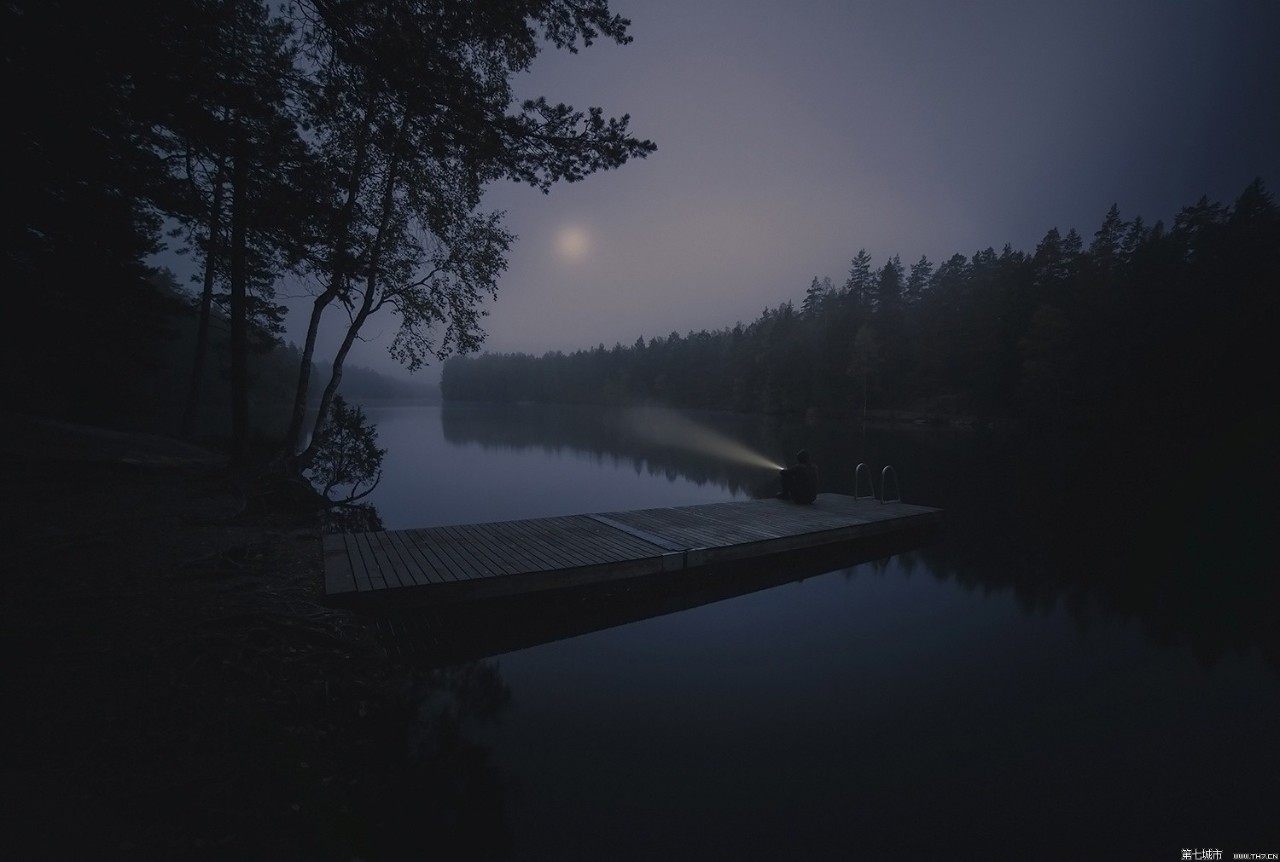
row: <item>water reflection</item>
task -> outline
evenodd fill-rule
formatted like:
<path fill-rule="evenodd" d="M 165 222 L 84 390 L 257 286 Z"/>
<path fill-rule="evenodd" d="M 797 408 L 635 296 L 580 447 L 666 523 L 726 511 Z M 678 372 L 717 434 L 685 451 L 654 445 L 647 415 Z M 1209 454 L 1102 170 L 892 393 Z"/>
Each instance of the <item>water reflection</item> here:
<path fill-rule="evenodd" d="M 361 813 L 372 849 L 383 859 L 420 858 L 425 847 L 465 849 L 465 858 L 477 860 L 510 859 L 512 839 L 507 817 L 507 787 L 492 763 L 490 748 L 477 740 L 479 729 L 498 721 L 511 705 L 512 693 L 495 663 L 480 661 L 403 675 L 402 697 L 387 705 L 387 712 L 369 717 L 378 723 L 378 732 L 368 734 L 376 749 L 365 754 L 377 767 L 378 786 L 366 788 L 362 796 L 372 808 Z"/>
<path fill-rule="evenodd" d="M 1220 452 L 1147 437 L 1139 441 L 1054 441 L 982 440 L 928 462 L 929 495 L 948 510 L 947 540 L 921 552 L 928 566 L 970 589 L 1010 591 L 1028 613 L 1065 608 L 1082 631 L 1114 623 L 1136 623 L 1151 642 L 1190 648 L 1201 662 L 1210 667 L 1222 656 L 1257 648 L 1272 667 L 1280 671 L 1280 629 L 1273 624 L 1280 607 L 1280 585 L 1264 541 L 1269 495 L 1257 471 L 1236 473 L 1229 490 L 1223 486 L 1224 462 Z"/>
<path fill-rule="evenodd" d="M 680 611 L 840 570 L 850 578 L 856 565 L 876 561 L 882 564 L 896 553 L 908 572 L 914 568 L 911 550 L 929 541 L 936 533 L 936 527 L 925 528 L 846 546 L 830 546 L 689 572 L 677 572 L 624 582 L 441 607 L 381 611 L 375 621 L 389 654 L 418 667 L 435 668 L 509 652 Z"/>
<path fill-rule="evenodd" d="M 688 448 L 676 442 L 664 442 L 651 426 L 665 414 L 681 415 L 680 411 L 655 409 L 641 413 L 633 410 L 567 406 L 462 404 L 446 403 L 440 413 L 445 439 L 452 444 L 479 443 L 483 448 L 516 451 L 534 449 L 554 456 L 566 451 L 589 454 L 599 463 L 608 462 L 612 467 L 627 466 L 637 474 L 664 476 L 672 482 L 681 477 L 700 485 L 712 483 L 735 493 L 755 497 L 777 493 L 776 470 Z M 733 414 L 699 413 L 697 422 L 760 453 L 782 460 L 797 447 L 794 433 L 788 441 L 782 436 L 789 431 L 764 417 L 746 417 Z"/>
<path fill-rule="evenodd" d="M 815 558 L 721 574 L 693 589 L 674 581 L 542 596 L 538 601 L 387 617 L 382 623 L 417 700 L 386 744 L 403 759 L 382 809 L 367 819 L 421 855 L 456 835 L 467 859 L 858 858 L 911 854 L 921 858 L 1152 857 L 1195 846 L 1244 851 L 1268 846 L 1280 745 L 1272 727 L 1280 701 L 1275 648 L 1276 568 L 1259 564 L 1268 484 L 1240 468 L 1229 499 L 1185 478 L 1204 465 L 1163 443 L 1023 442 L 1010 435 L 912 427 L 857 429 L 753 417 L 698 415 L 697 419 L 770 455 L 808 446 L 822 468 L 824 490 L 850 492 L 856 463 L 895 464 L 907 501 L 944 507 L 947 518 L 933 542 L 856 566 L 857 557 Z M 723 499 L 752 486 L 751 470 L 638 440 L 615 411 L 449 405 L 379 421 L 392 455 L 390 494 L 378 503 L 390 525 L 416 526 Z M 490 704 L 471 715 L 458 703 Z"/>
<path fill-rule="evenodd" d="M 1065 607 L 1081 629 L 1117 622 L 1136 622 L 1148 637 L 1161 644 L 1188 646 L 1208 665 L 1227 653 L 1260 648 L 1270 665 L 1280 670 L 1280 635 L 1273 621 L 1280 606 L 1280 581 L 1263 557 L 1272 557 L 1265 535 L 1269 491 L 1248 450 L 1214 451 L 1212 464 L 1202 447 L 1144 437 L 1133 441 L 1025 440 L 1013 434 L 915 426 L 857 428 L 828 423 L 731 414 L 696 413 L 697 421 L 762 453 L 780 458 L 805 445 L 820 464 L 821 490 L 852 494 L 856 464 L 895 465 L 906 501 L 947 509 L 943 536 L 920 553 L 921 564 L 935 577 L 987 592 L 1011 592 L 1028 614 Z M 757 497 L 776 491 L 776 476 L 766 471 L 676 447 L 657 445 L 626 411 L 537 405 L 445 404 L 440 415 L 445 440 L 454 445 L 479 444 L 483 449 L 555 456 L 568 451 L 647 474 L 725 488 L 730 494 Z M 1224 473 L 1232 478 L 1229 492 L 1220 485 Z"/>

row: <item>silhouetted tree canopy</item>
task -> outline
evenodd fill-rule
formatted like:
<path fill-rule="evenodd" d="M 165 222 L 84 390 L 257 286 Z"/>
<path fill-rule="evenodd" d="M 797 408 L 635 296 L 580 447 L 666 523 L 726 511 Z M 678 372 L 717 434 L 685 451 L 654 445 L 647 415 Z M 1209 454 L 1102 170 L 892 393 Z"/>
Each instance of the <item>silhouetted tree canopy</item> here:
<path fill-rule="evenodd" d="M 498 214 L 479 210 L 483 188 L 498 179 L 526 183 L 544 191 L 649 154 L 655 145 L 630 135 L 629 119 L 537 98 L 516 104 L 511 84 L 546 45 L 573 52 L 602 38 L 626 44 L 628 23 L 602 0 L 547 0 L 479 5 L 468 0 L 297 0 L 276 6 L 261 0 L 139 0 L 126 8 L 18 0 L 5 6 L 5 71 L 17 152 L 7 163 L 9 210 L 3 271 L 19 319 L 46 322 L 53 332 L 34 347 L 9 339 L 5 345 L 5 380 L 11 391 L 56 412 L 96 413 L 85 405 L 117 399 L 139 367 L 171 359 L 158 345 L 165 328 L 186 317 L 181 295 L 155 289 L 144 261 L 160 247 L 165 222 L 199 265 L 200 290 L 183 428 L 192 429 L 203 393 L 216 305 L 226 321 L 232 436 L 240 452 L 250 430 L 253 342 L 282 332 L 274 287 L 285 276 L 297 279 L 315 298 L 309 328 L 302 340 L 286 447 L 292 467 L 302 469 L 316 454 L 349 350 L 368 318 L 382 311 L 399 318 L 391 353 L 411 369 L 479 346 L 482 299 L 494 296 L 512 238 Z M 348 326 L 316 404 L 311 402 L 316 333 L 325 312 L 346 314 Z"/>

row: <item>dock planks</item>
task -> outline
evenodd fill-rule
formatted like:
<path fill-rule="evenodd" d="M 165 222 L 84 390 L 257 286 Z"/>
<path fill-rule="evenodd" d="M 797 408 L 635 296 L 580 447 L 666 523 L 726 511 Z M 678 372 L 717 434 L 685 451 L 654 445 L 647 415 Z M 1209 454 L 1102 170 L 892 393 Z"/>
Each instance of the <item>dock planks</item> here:
<path fill-rule="evenodd" d="M 458 601 L 511 595 L 666 573 L 840 543 L 932 526 L 939 521 L 942 510 L 902 503 L 889 503 L 824 493 L 809 507 L 773 499 L 463 525 L 324 536 L 325 592 L 330 603 L 345 605 L 399 605 Z"/>

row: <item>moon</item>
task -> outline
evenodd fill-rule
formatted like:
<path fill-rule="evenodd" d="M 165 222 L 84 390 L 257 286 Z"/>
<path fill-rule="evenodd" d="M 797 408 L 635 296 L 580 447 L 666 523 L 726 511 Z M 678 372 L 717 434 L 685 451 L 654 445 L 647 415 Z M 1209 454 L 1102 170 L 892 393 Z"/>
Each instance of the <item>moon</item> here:
<path fill-rule="evenodd" d="M 556 248 L 559 255 L 567 261 L 574 262 L 581 260 L 585 257 L 589 249 L 589 238 L 585 230 L 577 226 L 568 226 L 561 229 L 556 236 Z"/>

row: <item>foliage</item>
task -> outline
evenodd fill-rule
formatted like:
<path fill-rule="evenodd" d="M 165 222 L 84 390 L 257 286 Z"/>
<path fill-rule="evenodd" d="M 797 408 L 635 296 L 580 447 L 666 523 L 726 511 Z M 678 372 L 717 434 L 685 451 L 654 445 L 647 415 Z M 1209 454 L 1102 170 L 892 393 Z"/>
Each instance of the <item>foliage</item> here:
<path fill-rule="evenodd" d="M 9 151 L 4 163 L 5 230 L 0 273 L 6 292 L 6 317 L 20 332 L 0 343 L 0 379 L 10 400 L 26 411 L 41 410 L 75 419 L 95 419 L 116 413 L 121 395 L 103 381 L 125 381 L 130 373 L 158 362 L 175 305 L 170 294 L 154 289 L 142 260 L 157 248 L 160 222 L 147 197 L 160 168 L 148 146 L 148 125 L 123 105 L 129 86 L 129 56 L 144 44 L 131 32 L 120 33 L 118 42 L 103 39 L 119 13 L 105 6 L 82 9 L 59 1 L 6 3 L 3 13 L 4 73 Z M 93 374 L 85 374 L 85 357 L 91 357 Z M 135 337 L 119 339 L 122 330 Z"/>
<path fill-rule="evenodd" d="M 338 504 L 350 504 L 365 497 L 374 490 L 381 478 L 381 467 L 386 450 L 377 446 L 377 431 L 368 421 L 361 407 L 348 405 L 341 396 L 334 396 L 331 420 L 325 427 L 324 437 L 315 445 L 316 454 L 307 471 L 308 476 L 325 497 Z M 335 488 L 349 489 L 345 497 L 336 500 L 330 497 Z"/>
<path fill-rule="evenodd" d="M 349 324 L 320 400 L 312 440 L 318 440 L 348 352 L 368 318 L 386 308 L 400 321 L 391 346 L 392 355 L 413 370 L 434 359 L 475 350 L 483 337 L 481 301 L 494 296 L 513 236 L 503 228 L 501 214 L 479 211 L 483 186 L 501 178 L 527 183 L 546 191 L 557 181 L 574 181 L 653 151 L 653 144 L 630 136 L 627 117 L 607 119 L 599 107 L 583 112 L 542 98 L 524 101 L 514 113 L 511 77 L 527 69 L 545 42 L 574 52 L 602 35 L 625 44 L 628 21 L 610 13 L 604 0 L 548 0 L 477 8 L 464 0 L 398 0 L 377 4 L 331 0 L 300 0 L 289 7 L 315 85 L 305 109 L 321 183 L 300 266 L 313 285 L 314 300 L 290 433 L 303 466 L 316 455 L 312 446 L 303 447 L 309 366 L 322 314 L 335 304 L 347 312 Z"/>
<path fill-rule="evenodd" d="M 200 266 L 200 295 L 182 428 L 197 429 L 207 367 L 228 360 L 232 448 L 242 456 L 254 418 L 252 353 L 260 334 L 281 335 L 276 286 L 288 275 L 314 296 L 310 325 L 299 349 L 284 463 L 296 472 L 313 459 L 351 347 L 371 315 L 393 312 L 399 323 L 390 352 L 411 369 L 480 346 L 484 299 L 494 297 L 512 237 L 499 214 L 479 210 L 484 186 L 505 179 L 547 190 L 649 154 L 655 145 L 630 135 L 629 119 L 536 98 L 516 104 L 511 83 L 547 45 L 573 52 L 601 38 L 627 44 L 629 21 L 610 12 L 606 0 L 532 0 L 516 4 L 476 4 L 470 0 L 293 0 L 136 0 L 122 29 L 114 7 L 72 8 L 63 2 L 18 0 L 4 7 L 5 71 L 17 152 L 6 164 L 10 204 L 2 271 L 16 319 L 53 321 L 59 332 L 28 357 L 21 342 L 8 340 L 1 364 L 8 391 L 45 410 L 114 401 L 142 367 L 174 361 L 159 343 L 168 328 L 187 329 L 187 309 L 152 288 L 144 259 L 160 247 L 163 224 Z M 315 404 L 312 377 L 319 320 L 336 309 L 349 323 Z M 229 334 L 220 358 L 216 329 L 225 322 Z M 306 449 L 305 417 L 315 417 Z M 101 374 L 85 374 L 86 355 Z"/>

